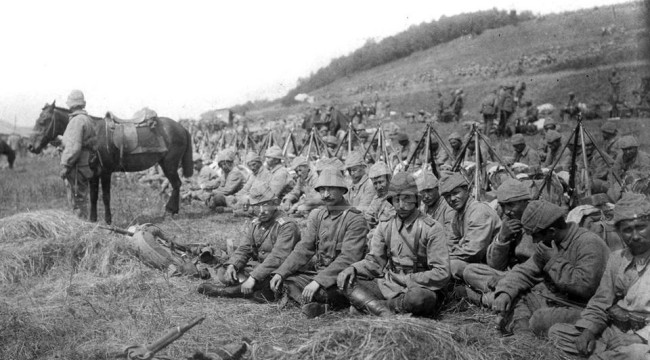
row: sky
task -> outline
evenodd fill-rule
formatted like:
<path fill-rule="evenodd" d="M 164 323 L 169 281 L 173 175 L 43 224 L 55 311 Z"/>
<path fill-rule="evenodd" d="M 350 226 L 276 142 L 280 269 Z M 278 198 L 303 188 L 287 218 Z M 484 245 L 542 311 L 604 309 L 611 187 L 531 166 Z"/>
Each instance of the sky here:
<path fill-rule="evenodd" d="M 85 93 L 88 112 L 99 117 L 110 110 L 120 117 L 129 117 L 145 106 L 155 110 L 159 115 L 174 118 L 197 118 L 207 110 L 227 107 L 250 100 L 278 98 L 295 86 L 297 80 L 328 64 L 331 59 L 350 53 L 372 38 L 378 40 L 405 30 L 410 26 L 457 14 L 493 8 L 518 11 L 529 10 L 538 15 L 624 2 L 620 0 L 534 0 L 448 1 L 412 0 L 389 1 L 375 0 L 330 0 L 326 1 L 288 0 L 211 1 L 207 0 L 174 1 L 124 0 L 105 1 L 49 0 L 0 2 L 0 120 L 32 127 L 44 104 L 54 101 L 62 107 L 71 89 L 80 89 Z"/>

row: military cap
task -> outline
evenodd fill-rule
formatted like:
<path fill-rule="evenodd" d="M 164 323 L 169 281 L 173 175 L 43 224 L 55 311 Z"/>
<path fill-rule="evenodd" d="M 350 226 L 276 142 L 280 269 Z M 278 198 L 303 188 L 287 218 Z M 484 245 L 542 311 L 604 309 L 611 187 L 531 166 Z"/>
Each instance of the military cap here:
<path fill-rule="evenodd" d="M 462 142 L 462 138 L 460 134 L 456 132 L 452 132 L 448 137 L 448 141 L 454 140 L 454 139 Z"/>
<path fill-rule="evenodd" d="M 295 158 L 294 158 L 291 164 L 291 169 L 295 169 L 300 166 L 307 165 L 309 165 L 308 159 L 304 156 L 299 156 Z"/>
<path fill-rule="evenodd" d="M 557 126 L 557 123 L 555 119 L 551 117 L 547 117 L 549 118 L 545 118 L 544 125 L 544 127 L 552 125 L 555 126 Z"/>
<path fill-rule="evenodd" d="M 208 164 L 212 163 L 213 160 L 209 153 L 204 153 L 202 156 L 202 160 L 204 164 Z"/>
<path fill-rule="evenodd" d="M 282 153 L 282 149 L 278 146 L 274 145 L 267 149 L 265 153 L 265 157 L 269 158 L 282 159 L 284 158 Z"/>
<path fill-rule="evenodd" d="M 224 150 L 220 152 L 217 157 L 217 163 L 219 163 L 223 161 L 227 161 L 234 162 L 235 158 L 235 154 L 233 151 L 229 150 Z"/>
<path fill-rule="evenodd" d="M 346 170 L 347 169 L 361 165 L 366 166 L 366 164 L 363 157 L 363 154 L 357 151 L 350 153 L 346 159 L 344 165 Z"/>
<path fill-rule="evenodd" d="M 387 196 L 389 200 L 394 197 L 402 194 L 405 195 L 413 195 L 418 196 L 418 189 L 415 178 L 412 174 L 404 172 L 399 172 L 393 176 L 389 185 Z"/>
<path fill-rule="evenodd" d="M 515 179 L 508 178 L 500 185 L 496 191 L 497 201 L 501 203 L 507 203 L 519 201 L 524 200 L 530 200 L 531 196 L 527 186 L 520 181 Z"/>
<path fill-rule="evenodd" d="M 564 216 L 565 213 L 563 209 L 559 206 L 544 200 L 535 200 L 530 202 L 524 211 L 521 220 L 523 228 L 531 235 L 547 228 L 557 220 Z"/>
<path fill-rule="evenodd" d="M 424 115 L 425 114 L 425 110 L 420 110 L 417 112 L 421 115 Z"/>
<path fill-rule="evenodd" d="M 72 90 L 67 99 L 66 104 L 69 108 L 81 106 L 84 107 L 86 104 L 83 92 L 79 90 Z"/>
<path fill-rule="evenodd" d="M 463 186 L 467 186 L 469 185 L 461 173 L 455 172 L 456 173 L 447 174 L 440 179 L 439 184 L 439 189 L 441 196 L 451 192 L 458 187 Z"/>
<path fill-rule="evenodd" d="M 567 94 L 570 96 L 575 96 L 575 93 L 572 91 Z"/>
<path fill-rule="evenodd" d="M 253 151 L 249 151 L 246 155 L 245 160 L 246 164 L 256 161 L 261 163 L 262 161 L 261 157 L 255 152 Z"/>
<path fill-rule="evenodd" d="M 428 171 L 424 171 L 416 178 L 416 182 L 419 192 L 432 189 L 438 188 L 438 180 L 432 172 Z"/>
<path fill-rule="evenodd" d="M 202 162 L 203 160 L 201 154 L 197 152 L 195 152 L 192 154 L 192 158 L 194 162 L 200 161 Z"/>
<path fill-rule="evenodd" d="M 512 145 L 525 144 L 525 140 L 523 135 L 518 133 L 519 134 L 514 134 L 511 139 Z"/>
<path fill-rule="evenodd" d="M 376 163 L 371 166 L 368 173 L 368 177 L 372 179 L 381 176 L 386 175 L 390 176 L 391 172 L 387 164 L 382 161 Z"/>
<path fill-rule="evenodd" d="M 324 158 L 320 159 L 316 162 L 315 167 L 317 171 L 322 171 L 327 168 L 333 168 L 339 171 L 339 172 L 343 170 L 344 168 L 344 164 L 337 158 L 332 157 L 334 158 Z"/>
<path fill-rule="evenodd" d="M 620 200 L 614 205 L 614 215 L 612 221 L 615 225 L 624 220 L 631 220 L 648 216 L 650 215 L 650 203 L 645 195 L 636 193 L 627 192 L 622 195 Z"/>
<path fill-rule="evenodd" d="M 328 145 L 333 145 L 335 146 L 339 144 L 338 139 L 334 136 L 331 135 L 323 137 L 323 141 Z"/>
<path fill-rule="evenodd" d="M 601 132 L 607 133 L 610 134 L 616 134 L 618 130 L 616 124 L 612 121 L 606 121 L 600 128 Z"/>
<path fill-rule="evenodd" d="M 251 188 L 249 194 L 250 201 L 250 205 L 256 205 L 264 203 L 278 198 L 267 183 L 261 183 Z"/>
<path fill-rule="evenodd" d="M 369 137 L 369 133 L 364 129 L 358 129 L 358 133 L 357 133 L 360 138 L 367 138 Z"/>
<path fill-rule="evenodd" d="M 550 143 L 558 140 L 562 138 L 561 134 L 558 132 L 554 130 L 548 130 L 545 135 L 545 139 L 546 143 Z"/>
<path fill-rule="evenodd" d="M 634 147 L 639 147 L 639 144 L 637 140 L 634 136 L 630 135 L 627 135 L 622 137 L 619 141 L 619 145 L 621 149 L 624 149 Z"/>
<path fill-rule="evenodd" d="M 401 142 L 401 141 L 405 141 L 409 140 L 409 138 L 407 134 L 402 132 L 403 133 L 398 133 L 396 136 L 396 141 Z"/>
<path fill-rule="evenodd" d="M 347 193 L 348 189 L 342 174 L 340 171 L 335 168 L 331 167 L 327 167 L 322 170 L 316 182 L 314 188 L 317 192 L 321 187 L 336 187 L 345 189 L 345 193 Z"/>

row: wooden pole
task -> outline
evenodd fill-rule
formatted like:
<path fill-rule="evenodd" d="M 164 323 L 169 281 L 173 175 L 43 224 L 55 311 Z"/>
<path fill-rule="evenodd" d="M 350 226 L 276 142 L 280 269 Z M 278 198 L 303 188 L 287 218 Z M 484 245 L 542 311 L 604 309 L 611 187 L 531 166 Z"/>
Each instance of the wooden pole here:
<path fill-rule="evenodd" d="M 481 167 L 480 150 L 480 146 L 479 137 L 476 133 L 476 126 L 474 125 L 472 129 L 472 134 L 474 138 L 475 148 L 475 164 L 476 162 L 475 169 L 475 186 L 474 193 L 476 201 L 480 201 L 479 194 L 480 196 L 480 171 Z"/>
<path fill-rule="evenodd" d="M 586 192 L 586 196 L 589 197 L 592 195 L 590 178 L 589 173 L 589 165 L 586 152 L 584 130 L 583 125 L 581 120 L 578 125 L 580 128 L 580 133 L 582 153 L 582 158 L 584 166 L 584 172 L 585 176 L 584 180 L 586 188 L 585 187 Z"/>

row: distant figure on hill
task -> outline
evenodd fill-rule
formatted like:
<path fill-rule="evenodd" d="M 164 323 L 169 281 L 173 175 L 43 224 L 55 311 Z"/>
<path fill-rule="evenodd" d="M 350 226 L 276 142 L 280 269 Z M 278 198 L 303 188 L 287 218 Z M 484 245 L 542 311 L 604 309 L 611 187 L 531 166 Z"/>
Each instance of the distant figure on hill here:
<path fill-rule="evenodd" d="M 510 85 L 502 86 L 502 90 L 499 92 L 498 109 L 498 117 L 499 121 L 496 136 L 502 137 L 506 135 L 506 128 L 509 120 L 515 109 L 515 104 L 513 92 L 514 86 Z"/>
<path fill-rule="evenodd" d="M 493 126 L 493 123 L 496 118 L 497 114 L 497 109 L 498 101 L 497 90 L 493 90 L 483 99 L 481 108 L 480 113 L 482 114 L 484 123 L 484 134 L 489 135 L 491 130 Z"/>
<path fill-rule="evenodd" d="M 573 92 L 569 92 L 569 99 L 566 106 L 561 109 L 560 112 L 560 116 L 563 122 L 564 120 L 564 116 L 566 113 L 569 117 L 569 119 L 573 119 L 573 118 L 577 117 L 580 112 L 580 108 L 578 106 L 578 102 L 576 98 L 575 97 L 575 93 Z"/>
<path fill-rule="evenodd" d="M 459 89 L 453 92 L 453 98 L 450 107 L 452 109 L 454 116 L 456 122 L 459 122 L 462 116 L 462 112 L 464 104 L 463 93 L 463 89 Z"/>
<path fill-rule="evenodd" d="M 523 98 L 526 90 L 526 83 L 522 81 L 519 86 L 516 90 L 514 99 L 517 106 L 522 106 L 522 104 L 524 104 Z"/>

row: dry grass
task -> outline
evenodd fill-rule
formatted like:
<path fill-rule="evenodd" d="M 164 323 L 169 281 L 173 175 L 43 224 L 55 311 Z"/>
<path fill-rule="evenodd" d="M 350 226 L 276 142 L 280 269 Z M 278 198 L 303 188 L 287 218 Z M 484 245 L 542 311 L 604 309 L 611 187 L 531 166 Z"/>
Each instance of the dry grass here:
<path fill-rule="evenodd" d="M 246 341 L 249 350 L 243 355 L 245 359 L 406 358 L 508 359 L 524 359 L 527 353 L 539 358 L 560 359 L 557 351 L 544 341 L 534 339 L 502 338 L 494 327 L 494 316 L 474 307 L 464 312 L 456 312 L 453 307 L 446 310 L 438 321 L 399 317 L 390 320 L 348 315 L 347 311 L 332 313 L 316 319 L 305 319 L 296 306 L 282 309 L 276 304 L 258 304 L 237 300 L 207 298 L 195 292 L 200 280 L 189 278 L 170 278 L 164 273 L 144 266 L 129 245 L 130 239 L 77 220 L 67 210 L 55 209 L 21 213 L 0 219 L 0 333 L 0 359 L 109 359 L 129 345 L 150 343 L 164 334 L 167 330 L 196 316 L 205 316 L 206 320 L 160 353 L 172 359 L 184 359 L 199 351 L 217 360 L 216 354 L 232 353 Z M 199 205 L 185 206 L 180 216 L 161 219 L 157 209 L 144 210 L 132 205 L 134 193 L 142 204 L 162 204 L 154 190 L 136 187 L 122 178 L 115 181 L 114 205 L 114 216 L 122 227 L 134 222 L 158 218 L 157 226 L 181 240 L 222 245 L 228 237 L 238 243 L 244 233 L 246 220 L 225 214 L 214 215 Z M 65 206 L 63 192 L 58 206 Z M 39 203 L 23 204 L 36 209 Z"/>

